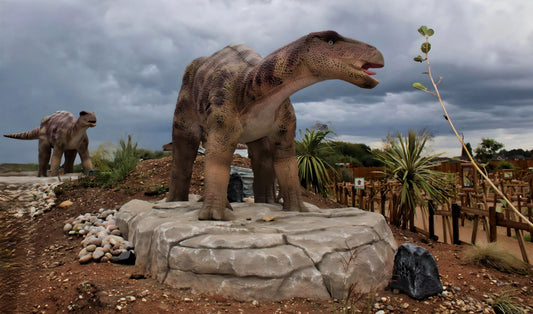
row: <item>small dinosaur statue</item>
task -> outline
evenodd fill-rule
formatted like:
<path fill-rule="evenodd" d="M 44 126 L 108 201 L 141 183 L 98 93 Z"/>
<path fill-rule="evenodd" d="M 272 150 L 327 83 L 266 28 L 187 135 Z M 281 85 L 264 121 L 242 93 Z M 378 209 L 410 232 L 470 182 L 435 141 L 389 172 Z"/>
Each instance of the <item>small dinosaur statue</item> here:
<path fill-rule="evenodd" d="M 14 134 L 4 134 L 5 137 L 26 140 L 39 139 L 39 159 L 38 176 L 47 177 L 47 172 L 48 164 L 53 147 L 53 151 L 50 170 L 52 176 L 58 175 L 61 159 L 64 152 L 65 158 L 64 169 L 66 173 L 72 172 L 76 154 L 79 153 L 84 170 L 87 172 L 93 169 L 88 147 L 89 142 L 86 130 L 90 127 L 96 127 L 96 118 L 93 112 L 89 111 L 81 111 L 78 120 L 72 113 L 65 111 L 58 111 L 42 119 L 40 126 L 30 131 Z"/>
<path fill-rule="evenodd" d="M 298 90 L 323 80 L 340 79 L 364 88 L 373 88 L 379 83 L 368 69 L 384 67 L 383 55 L 374 47 L 362 42 L 344 37 L 333 31 L 324 31 L 309 34 L 273 52 L 264 58 L 246 45 L 238 44 L 230 45 L 208 57 L 201 57 L 192 61 L 185 70 L 173 117 L 172 145 L 173 157 L 167 201 L 187 201 L 193 165 L 199 144 L 203 142 L 206 148 L 205 167 L 205 198 L 203 206 L 199 212 L 199 219 L 229 220 L 233 218 L 231 211 L 225 210 L 227 185 L 229 180 L 232 155 L 238 143 L 244 143 L 248 145 L 254 176 L 253 186 L 255 203 L 272 203 L 276 202 L 274 184 L 277 177 L 284 210 L 307 211 L 301 199 L 294 143 L 296 124 L 295 113 L 289 97 Z"/>

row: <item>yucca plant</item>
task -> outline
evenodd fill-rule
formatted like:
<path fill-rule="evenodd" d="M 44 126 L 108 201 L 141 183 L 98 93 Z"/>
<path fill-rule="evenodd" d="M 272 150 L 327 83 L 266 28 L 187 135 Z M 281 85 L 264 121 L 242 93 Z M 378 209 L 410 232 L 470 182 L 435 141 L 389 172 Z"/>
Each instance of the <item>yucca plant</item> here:
<path fill-rule="evenodd" d="M 391 214 L 393 221 L 390 223 L 406 228 L 409 221 L 411 231 L 414 229 L 414 217 L 416 207 L 426 208 L 425 195 L 442 205 L 448 197 L 450 192 L 450 186 L 446 174 L 431 169 L 438 164 L 434 159 L 440 155 L 425 155 L 424 150 L 426 143 L 430 136 L 428 132 L 422 132 L 418 133 L 414 130 L 410 130 L 405 138 L 398 131 L 397 138 L 392 137 L 388 146 L 381 152 L 377 153 L 376 158 L 384 164 L 385 170 L 382 172 L 388 179 L 395 180 L 401 184 L 400 203 L 399 212 L 395 215 Z"/>
<path fill-rule="evenodd" d="M 139 157 L 137 155 L 137 143 L 132 144 L 131 139 L 131 135 L 128 135 L 128 141 L 120 140 L 120 148 L 115 151 L 114 156 L 113 167 L 111 177 L 112 182 L 118 182 L 124 179 L 131 171 L 135 169 L 139 161 Z"/>
<path fill-rule="evenodd" d="M 297 152 L 297 159 L 300 183 L 305 188 L 313 191 L 323 196 L 327 196 L 327 185 L 332 182 L 327 169 L 333 169 L 327 162 L 319 156 L 327 149 L 330 149 L 327 136 L 334 133 L 330 130 L 324 130 L 306 129 L 306 133 L 304 135 L 300 129 L 300 132 L 302 136 L 302 141 L 296 141 Z"/>

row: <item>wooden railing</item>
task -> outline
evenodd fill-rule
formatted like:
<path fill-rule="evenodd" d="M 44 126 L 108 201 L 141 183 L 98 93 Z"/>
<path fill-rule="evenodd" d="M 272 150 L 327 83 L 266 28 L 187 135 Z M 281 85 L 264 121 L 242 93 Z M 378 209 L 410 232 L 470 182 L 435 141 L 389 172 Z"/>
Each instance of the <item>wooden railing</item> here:
<path fill-rule="evenodd" d="M 454 197 L 449 200 L 448 204 L 436 206 L 432 200 L 428 200 L 427 209 L 427 218 L 424 211 L 424 228 L 416 228 L 416 230 L 432 239 L 437 239 L 435 232 L 435 216 L 442 216 L 444 242 L 448 242 L 448 235 L 452 244 L 460 244 L 459 235 L 459 228 L 467 219 L 472 221 L 472 228 L 471 243 L 475 244 L 477 240 L 477 235 L 480 223 L 485 231 L 488 242 L 493 242 L 497 240 L 497 227 L 507 228 L 507 235 L 511 236 L 513 230 L 520 248 L 523 261 L 530 263 L 525 247 L 523 237 L 524 233 L 529 233 L 530 238 L 533 239 L 533 227 L 520 219 L 504 204 L 489 186 L 480 181 L 475 189 L 463 189 L 458 185 Z M 374 212 L 378 212 L 385 216 L 391 223 L 398 225 L 401 219 L 400 190 L 401 186 L 397 183 L 377 179 L 365 178 L 364 189 L 356 189 L 352 182 L 341 182 L 334 185 L 335 194 L 338 203 Z M 515 206 L 529 221 L 533 222 L 533 208 L 532 185 L 533 181 L 507 180 L 495 177 L 494 181 L 498 187 Z"/>

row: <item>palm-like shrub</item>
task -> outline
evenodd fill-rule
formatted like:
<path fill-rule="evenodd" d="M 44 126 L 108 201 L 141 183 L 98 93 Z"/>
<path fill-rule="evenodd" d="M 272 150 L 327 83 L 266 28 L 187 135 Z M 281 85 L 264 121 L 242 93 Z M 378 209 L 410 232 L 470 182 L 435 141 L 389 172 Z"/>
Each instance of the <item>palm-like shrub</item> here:
<path fill-rule="evenodd" d="M 328 142 L 327 135 L 334 133 L 328 129 L 324 130 L 306 129 L 306 133 L 303 135 L 301 129 L 302 141 L 296 141 L 298 170 L 300 182 L 303 187 L 307 189 L 312 190 L 317 193 L 327 197 L 327 185 L 332 182 L 327 170 L 333 168 L 326 162 L 320 156 L 324 151 L 330 149 Z"/>
<path fill-rule="evenodd" d="M 406 229 L 409 220 L 410 229 L 414 229 L 414 216 L 416 207 L 426 208 L 425 197 L 429 197 L 442 205 L 449 195 L 451 186 L 446 174 L 431 169 L 438 164 L 434 159 L 440 155 L 424 155 L 424 148 L 426 143 L 430 136 L 426 131 L 419 134 L 411 129 L 405 139 L 398 131 L 397 138 L 393 138 L 385 149 L 377 154 L 376 158 L 383 163 L 385 169 L 383 172 L 387 178 L 398 181 L 401 185 L 400 200 L 400 209 L 398 215 L 392 215 L 394 219 L 390 222 Z"/>

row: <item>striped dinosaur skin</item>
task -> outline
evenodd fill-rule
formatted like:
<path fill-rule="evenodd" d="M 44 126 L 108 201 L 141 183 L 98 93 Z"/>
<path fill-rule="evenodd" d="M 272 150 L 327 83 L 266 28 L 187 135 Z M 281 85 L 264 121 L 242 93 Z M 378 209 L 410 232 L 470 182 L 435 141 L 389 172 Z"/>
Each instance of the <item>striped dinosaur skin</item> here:
<path fill-rule="evenodd" d="M 83 167 L 86 172 L 93 169 L 92 163 L 89 154 L 88 145 L 89 141 L 86 132 L 87 128 L 96 126 L 96 118 L 93 112 L 89 111 L 81 111 L 78 119 L 73 115 L 66 111 L 58 111 L 53 114 L 42 119 L 40 126 L 30 131 L 14 134 L 6 134 L 3 136 L 16 139 L 28 140 L 39 139 L 39 163 L 38 176 L 46 177 L 48 165 L 53 148 L 50 170 L 52 176 L 58 175 L 61 159 L 64 153 L 65 157 L 64 169 L 66 173 L 72 172 L 76 154 L 79 153 Z"/>
<path fill-rule="evenodd" d="M 340 79 L 351 83 L 362 88 L 373 88 L 379 83 L 368 68 L 378 68 L 384 65 L 383 56 L 376 48 L 365 43 L 344 37 L 333 31 L 326 31 L 309 34 L 275 51 L 264 58 L 247 46 L 240 44 L 228 46 L 208 57 L 203 57 L 193 60 L 185 70 L 174 114 L 172 138 L 173 161 L 167 201 L 187 201 L 193 164 L 199 144 L 203 141 L 206 151 L 205 200 L 198 219 L 231 220 L 233 216 L 225 207 L 227 187 L 233 153 L 238 143 L 247 143 L 254 173 L 254 191 L 255 203 L 272 203 L 276 202 L 274 185 L 277 178 L 284 210 L 306 211 L 301 199 L 294 143 L 296 118 L 289 96 L 300 89 L 323 80 Z"/>

